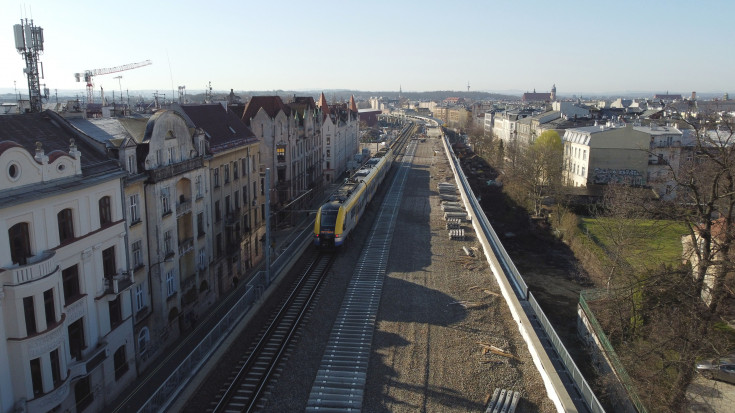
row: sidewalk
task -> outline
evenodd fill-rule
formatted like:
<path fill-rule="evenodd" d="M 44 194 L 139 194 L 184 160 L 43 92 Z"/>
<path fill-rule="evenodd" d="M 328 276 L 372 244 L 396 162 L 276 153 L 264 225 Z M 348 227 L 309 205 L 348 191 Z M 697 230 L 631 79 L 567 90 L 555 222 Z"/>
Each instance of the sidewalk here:
<path fill-rule="evenodd" d="M 211 329 L 223 317 L 242 296 L 246 292 L 248 281 L 252 276 L 264 268 L 265 263 L 261 262 L 253 268 L 247 279 L 240 283 L 238 287 L 225 296 L 220 297 L 214 307 L 206 312 L 207 316 L 199 320 L 195 329 L 180 337 L 177 344 L 165 350 L 150 367 L 140 374 L 135 381 L 135 387 L 129 387 L 111 403 L 107 405 L 108 411 L 117 412 L 138 412 L 150 398 L 154 396 L 158 389 L 209 333 Z M 292 242 L 297 233 L 313 222 L 316 214 L 310 213 L 299 213 L 297 218 L 296 225 L 278 229 L 272 228 L 275 247 L 271 258 L 271 262 Z M 310 209 L 316 210 L 327 200 L 329 195 L 340 185 L 333 183 L 326 186 L 322 196 L 315 197 Z M 249 314 L 256 312 L 258 308 L 252 308 Z M 235 328 L 229 335 L 235 335 Z M 241 320 L 241 324 L 246 323 L 246 319 Z M 187 383 L 191 378 L 187 378 L 183 383 Z M 225 341 L 220 347 L 227 346 Z"/>

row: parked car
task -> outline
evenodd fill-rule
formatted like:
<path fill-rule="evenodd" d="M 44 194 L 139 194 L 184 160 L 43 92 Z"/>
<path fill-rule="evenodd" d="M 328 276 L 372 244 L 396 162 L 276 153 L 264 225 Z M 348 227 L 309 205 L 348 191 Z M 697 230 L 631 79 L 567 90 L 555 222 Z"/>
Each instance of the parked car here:
<path fill-rule="evenodd" d="M 704 361 L 697 364 L 696 368 L 705 378 L 719 380 L 735 384 L 735 354 L 727 356 Z"/>

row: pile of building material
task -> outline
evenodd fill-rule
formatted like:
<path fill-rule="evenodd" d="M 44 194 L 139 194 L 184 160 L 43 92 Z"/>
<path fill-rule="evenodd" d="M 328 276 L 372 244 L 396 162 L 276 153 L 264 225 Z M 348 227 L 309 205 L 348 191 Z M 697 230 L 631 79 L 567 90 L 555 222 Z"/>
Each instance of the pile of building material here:
<path fill-rule="evenodd" d="M 442 182 L 438 184 L 438 190 L 442 201 L 440 206 L 444 212 L 444 218 L 446 221 L 446 227 L 449 233 L 449 239 L 465 241 L 465 230 L 462 226 L 462 222 L 468 221 L 471 219 L 469 215 L 466 211 L 463 204 L 459 200 L 457 193 L 457 188 L 454 184 L 446 182 Z"/>
<path fill-rule="evenodd" d="M 512 413 L 516 411 L 516 408 L 521 396 L 518 391 L 509 390 L 496 388 L 485 412 L 486 413 Z"/>

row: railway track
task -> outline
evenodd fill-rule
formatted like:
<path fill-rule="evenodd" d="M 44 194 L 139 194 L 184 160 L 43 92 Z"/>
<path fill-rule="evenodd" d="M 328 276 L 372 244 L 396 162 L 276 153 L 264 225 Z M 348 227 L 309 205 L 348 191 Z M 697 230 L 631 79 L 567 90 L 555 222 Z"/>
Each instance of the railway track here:
<path fill-rule="evenodd" d="M 270 317 L 269 321 L 254 343 L 237 364 L 228 378 L 227 383 L 220 389 L 208 412 L 245 412 L 256 411 L 262 405 L 267 388 L 276 373 L 279 363 L 312 305 L 321 285 L 334 261 L 335 254 L 326 252 L 315 253 L 292 287 L 290 292 L 278 308 Z"/>

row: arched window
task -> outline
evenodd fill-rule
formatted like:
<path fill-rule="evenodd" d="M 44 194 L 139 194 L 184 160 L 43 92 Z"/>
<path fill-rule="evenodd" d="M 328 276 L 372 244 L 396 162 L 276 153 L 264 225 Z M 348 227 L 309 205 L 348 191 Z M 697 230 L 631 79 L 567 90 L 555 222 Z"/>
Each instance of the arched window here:
<path fill-rule="evenodd" d="M 104 227 L 112 223 L 111 208 L 111 202 L 109 196 L 103 196 L 99 201 L 99 210 L 100 226 Z"/>
<path fill-rule="evenodd" d="M 74 231 L 72 211 L 69 207 L 57 213 L 59 236 L 60 243 L 63 243 L 74 238 Z"/>
<path fill-rule="evenodd" d="M 28 223 L 24 222 L 13 225 L 8 231 L 9 240 L 11 252 L 11 259 L 14 264 L 25 265 L 27 262 L 27 258 L 31 257 L 30 241 Z"/>
<path fill-rule="evenodd" d="M 149 331 L 147 327 L 143 327 L 140 331 L 138 335 L 138 346 L 139 354 L 142 355 L 146 353 L 147 349 L 147 345 L 150 339 Z"/>

